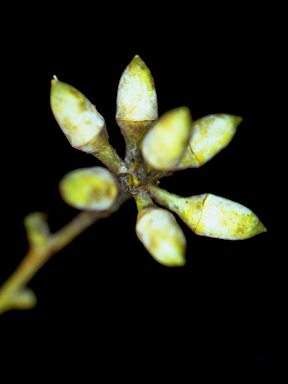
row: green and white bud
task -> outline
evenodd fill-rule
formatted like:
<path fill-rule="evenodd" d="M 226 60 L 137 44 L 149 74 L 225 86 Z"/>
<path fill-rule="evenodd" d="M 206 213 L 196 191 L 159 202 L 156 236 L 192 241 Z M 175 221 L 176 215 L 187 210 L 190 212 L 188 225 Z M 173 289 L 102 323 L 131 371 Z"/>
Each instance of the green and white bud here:
<path fill-rule="evenodd" d="M 165 209 L 151 206 L 143 209 L 138 213 L 136 225 L 136 233 L 138 238 L 156 261 L 166 266 L 171 267 L 181 266 L 185 265 L 186 239 L 184 234 L 173 214 Z"/>
<path fill-rule="evenodd" d="M 154 80 L 149 69 L 139 55 L 135 55 L 129 64 L 125 69 L 120 79 L 118 87 L 116 106 L 116 121 L 143 122 L 150 122 L 155 121 L 158 117 L 158 112 L 157 97 Z"/>
<path fill-rule="evenodd" d="M 154 186 L 150 186 L 149 190 L 151 197 L 158 203 L 176 213 L 192 231 L 199 235 L 229 240 L 242 240 L 250 238 L 267 230 L 256 215 L 248 208 L 236 202 L 209 193 L 188 197 L 181 197 Z"/>
<path fill-rule="evenodd" d="M 144 138 L 142 144 L 142 154 L 145 161 L 150 168 L 161 171 L 169 170 L 176 166 L 181 160 L 190 138 L 192 119 L 190 111 L 188 107 L 183 106 L 178 108 L 173 109 L 163 114 L 155 124 L 149 129 Z"/>
<path fill-rule="evenodd" d="M 181 161 L 176 168 L 178 170 L 189 168 L 196 168 L 201 166 L 207 162 L 223 149 L 230 143 L 236 132 L 237 128 L 242 121 L 242 117 L 228 114 L 212 114 L 201 118 L 193 122 L 189 144 L 187 147 L 183 157 Z"/>
<path fill-rule="evenodd" d="M 116 111 L 116 120 L 118 125 L 125 140 L 126 146 L 126 157 L 129 161 L 130 157 L 139 162 L 140 149 L 139 145 L 148 128 L 154 121 L 158 119 L 158 107 L 156 90 L 154 80 L 149 69 L 139 55 L 135 55 L 129 64 L 125 69 L 120 79 L 117 92 Z"/>
<path fill-rule="evenodd" d="M 51 85 L 51 92 L 50 96 L 51 108 L 55 118 L 58 124 L 70 143 L 72 147 L 95 156 L 115 174 L 123 173 L 127 170 L 123 160 L 119 157 L 114 148 L 110 145 L 107 131 L 105 121 L 101 114 L 97 111 L 96 107 L 80 92 L 70 85 L 60 81 L 54 76 Z"/>
<path fill-rule="evenodd" d="M 79 91 L 70 85 L 59 81 L 54 75 L 54 77 L 51 83 L 51 93 L 50 98 L 52 111 L 57 122 L 63 132 L 69 141 L 72 147 L 88 153 L 93 153 L 99 144 L 98 143 L 106 128 L 105 121 L 101 114 L 97 110 L 95 106 Z"/>
<path fill-rule="evenodd" d="M 110 171 L 103 167 L 91 167 L 89 168 L 82 168 L 74 170 L 66 174 L 60 181 L 59 186 L 60 194 L 65 202 L 75 208 L 83 210 L 93 210 L 100 211 L 108 209 L 113 205 L 118 194 L 118 182 L 115 176 Z"/>

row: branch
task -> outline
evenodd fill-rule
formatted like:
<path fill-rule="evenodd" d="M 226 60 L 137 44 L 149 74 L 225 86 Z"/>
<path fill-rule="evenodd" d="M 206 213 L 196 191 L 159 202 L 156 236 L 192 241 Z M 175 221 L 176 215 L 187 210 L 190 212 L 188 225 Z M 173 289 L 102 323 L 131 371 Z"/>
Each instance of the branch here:
<path fill-rule="evenodd" d="M 49 230 L 44 214 L 39 212 L 32 213 L 26 217 L 24 223 L 26 228 L 29 245 L 28 251 L 22 261 L 14 272 L 4 283 L 0 289 L 0 315 L 10 310 L 17 309 L 31 309 L 36 305 L 37 299 L 33 291 L 26 287 L 28 283 L 39 270 L 53 255 L 61 250 L 86 229 L 98 220 L 109 216 L 119 208 L 130 196 L 122 193 L 110 209 L 105 211 L 85 211 L 81 212 L 76 216 L 70 222 L 53 234 Z"/>

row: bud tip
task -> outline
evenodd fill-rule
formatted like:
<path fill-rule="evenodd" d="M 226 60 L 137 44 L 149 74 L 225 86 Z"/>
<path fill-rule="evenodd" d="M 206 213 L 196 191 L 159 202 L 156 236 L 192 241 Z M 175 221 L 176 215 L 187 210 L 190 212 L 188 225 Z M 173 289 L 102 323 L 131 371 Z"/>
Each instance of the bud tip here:
<path fill-rule="evenodd" d="M 55 81 L 55 83 L 58 82 L 58 79 L 56 75 L 53 75 L 53 79 L 51 81 L 52 85 Z"/>

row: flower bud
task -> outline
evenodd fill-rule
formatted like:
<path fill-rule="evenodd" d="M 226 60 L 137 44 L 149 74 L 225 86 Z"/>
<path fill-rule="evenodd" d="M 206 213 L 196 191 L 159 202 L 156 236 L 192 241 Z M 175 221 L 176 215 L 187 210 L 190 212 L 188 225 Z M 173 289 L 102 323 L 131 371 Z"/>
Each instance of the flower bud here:
<path fill-rule="evenodd" d="M 189 108 L 184 106 L 184 107 L 175 108 L 163 114 L 155 124 L 149 129 L 144 138 L 142 144 L 142 154 L 145 161 L 152 169 L 163 171 L 169 170 L 177 165 L 181 159 L 188 144 L 190 136 L 192 120 Z"/>
<path fill-rule="evenodd" d="M 189 145 L 187 147 L 183 157 L 180 163 L 176 168 L 177 170 L 189 168 L 196 168 L 201 166 L 207 162 L 228 145 L 234 136 L 238 127 L 242 120 L 240 116 L 225 114 L 212 114 L 201 118 L 193 122 L 192 127 Z"/>
<path fill-rule="evenodd" d="M 50 98 L 52 111 L 57 122 L 63 132 L 69 141 L 72 147 L 89 153 L 93 153 L 98 144 L 97 143 L 101 135 L 106 129 L 104 118 L 99 113 L 94 105 L 79 91 L 70 85 L 59 81 L 55 76 L 51 83 L 51 93 Z"/>
<path fill-rule="evenodd" d="M 164 209 L 152 206 L 152 207 L 145 208 L 138 213 L 136 225 L 136 233 L 138 238 L 156 261 L 166 266 L 173 267 L 185 265 L 186 239 L 183 232 L 172 213 Z"/>
<path fill-rule="evenodd" d="M 189 197 L 181 197 L 170 193 L 155 186 L 149 188 L 150 194 L 154 200 L 177 214 L 186 224 L 192 231 L 199 235 L 230 240 L 237 240 L 246 239 L 267 231 L 265 227 L 258 218 L 251 210 L 240 204 L 222 197 L 207 193 Z"/>
<path fill-rule="evenodd" d="M 120 79 L 118 88 L 116 105 L 117 109 L 116 114 L 116 120 L 125 121 L 139 122 L 155 121 L 158 117 L 158 113 L 157 98 L 154 80 L 149 69 L 141 58 L 136 54 L 124 71 Z"/>
<path fill-rule="evenodd" d="M 116 106 L 116 121 L 121 130 L 121 132 L 124 137 L 127 149 L 125 150 L 129 159 L 129 152 L 135 152 L 132 157 L 137 157 L 140 152 L 139 144 L 151 123 L 158 119 L 158 110 L 157 97 L 154 80 L 149 69 L 142 59 L 136 54 L 124 71 L 120 79 L 118 87 Z"/>
<path fill-rule="evenodd" d="M 93 167 L 89 168 L 83 168 L 74 170 L 66 174 L 60 181 L 59 186 L 60 193 L 64 201 L 73 207 L 78 209 L 102 211 L 110 208 L 113 204 L 118 194 L 118 183 L 114 175 L 110 171 L 103 167 Z"/>

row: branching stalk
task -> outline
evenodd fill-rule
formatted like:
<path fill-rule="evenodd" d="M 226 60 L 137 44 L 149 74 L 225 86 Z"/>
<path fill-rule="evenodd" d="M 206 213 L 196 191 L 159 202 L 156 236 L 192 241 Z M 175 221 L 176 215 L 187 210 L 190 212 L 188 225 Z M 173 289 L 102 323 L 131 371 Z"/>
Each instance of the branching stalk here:
<path fill-rule="evenodd" d="M 22 261 L 14 272 L 0 288 L 0 315 L 7 311 L 15 309 L 32 309 L 36 304 L 37 300 L 35 294 L 26 286 L 29 282 L 40 269 L 52 256 L 60 251 L 79 235 L 98 220 L 109 216 L 118 209 L 123 202 L 129 198 L 129 194 L 122 194 L 110 209 L 105 211 L 82 211 L 67 224 L 55 233 L 46 234 L 45 241 L 38 245 L 30 241 L 28 251 Z M 37 228 L 33 228 L 34 233 L 30 234 L 28 228 L 27 235 L 28 239 L 35 238 L 36 236 L 41 237 L 41 225 Z M 38 229 L 39 233 L 36 233 Z"/>

